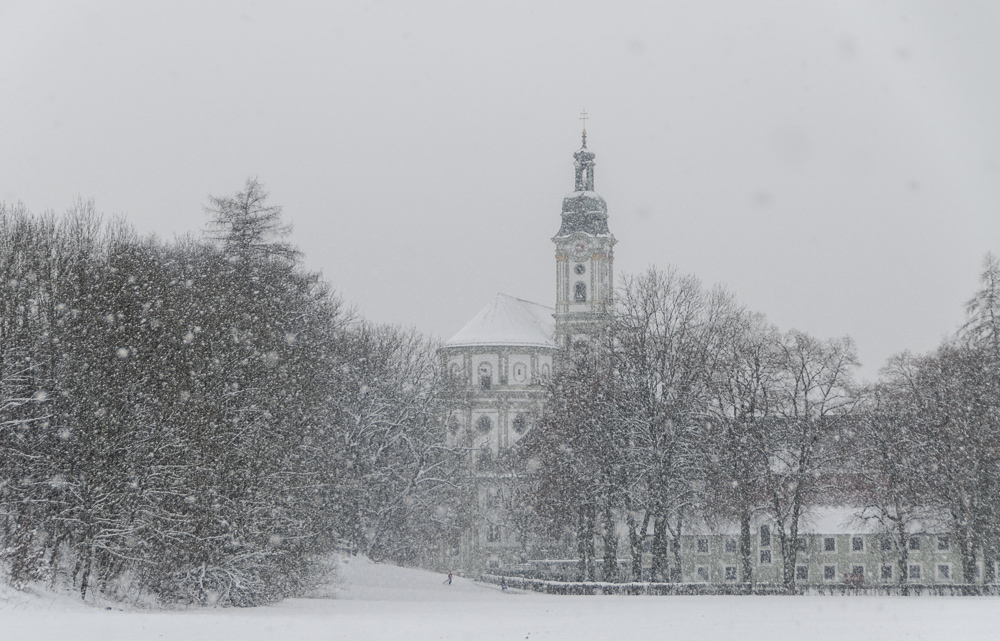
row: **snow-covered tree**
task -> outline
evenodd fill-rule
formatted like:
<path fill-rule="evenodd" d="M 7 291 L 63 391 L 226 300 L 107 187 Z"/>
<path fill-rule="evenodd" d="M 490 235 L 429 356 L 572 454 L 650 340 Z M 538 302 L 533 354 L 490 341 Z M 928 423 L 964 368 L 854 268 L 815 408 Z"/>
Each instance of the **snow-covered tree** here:
<path fill-rule="evenodd" d="M 337 374 L 341 395 L 331 400 L 336 418 L 331 426 L 329 464 L 336 474 L 331 513 L 334 529 L 342 540 L 373 558 L 415 563 L 428 559 L 438 540 L 450 534 L 458 507 L 460 456 L 445 444 L 443 377 L 436 355 L 436 344 L 417 332 L 360 322 L 345 334 L 344 362 Z"/>

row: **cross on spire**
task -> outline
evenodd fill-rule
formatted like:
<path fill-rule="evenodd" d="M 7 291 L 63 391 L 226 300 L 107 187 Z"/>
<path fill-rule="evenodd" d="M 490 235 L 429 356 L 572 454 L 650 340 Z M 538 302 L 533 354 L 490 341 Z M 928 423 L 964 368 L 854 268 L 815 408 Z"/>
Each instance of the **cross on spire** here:
<path fill-rule="evenodd" d="M 586 122 L 588 118 L 587 112 L 584 108 L 579 119 L 583 121 L 583 129 L 582 134 L 583 148 L 586 148 Z"/>

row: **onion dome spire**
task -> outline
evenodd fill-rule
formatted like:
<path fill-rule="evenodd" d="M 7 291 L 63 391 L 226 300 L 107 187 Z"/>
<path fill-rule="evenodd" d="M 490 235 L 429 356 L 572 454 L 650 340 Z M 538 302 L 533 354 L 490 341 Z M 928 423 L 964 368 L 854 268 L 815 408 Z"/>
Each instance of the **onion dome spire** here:
<path fill-rule="evenodd" d="M 582 136 L 582 147 L 574 153 L 575 186 L 573 192 L 564 198 L 562 210 L 562 225 L 556 237 L 563 236 L 576 232 L 582 232 L 594 235 L 610 234 L 607 224 L 607 206 L 603 199 L 594 192 L 594 182 L 595 154 L 586 148 L 587 138 L 585 123 L 588 117 L 585 110 L 580 119 L 584 121 Z"/>
<path fill-rule="evenodd" d="M 582 145 L 581 149 L 574 153 L 575 163 L 575 192 L 590 191 L 594 191 L 594 162 L 595 154 L 591 152 L 587 149 L 587 143 L 586 120 L 589 118 L 585 109 L 581 115 L 580 119 L 584 122 L 582 133 Z"/>

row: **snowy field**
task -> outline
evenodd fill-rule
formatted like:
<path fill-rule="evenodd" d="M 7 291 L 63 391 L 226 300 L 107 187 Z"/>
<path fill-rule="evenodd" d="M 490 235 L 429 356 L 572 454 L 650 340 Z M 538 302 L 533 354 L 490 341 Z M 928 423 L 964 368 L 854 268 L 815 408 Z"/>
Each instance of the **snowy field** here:
<path fill-rule="evenodd" d="M 202 610 L 174 612 L 123 611 L 85 605 L 67 595 L 30 596 L 0 588 L 0 640 L 11 641 L 213 640 L 222 641 L 367 639 L 392 641 L 455 640 L 611 640 L 676 639 L 719 640 L 796 639 L 854 641 L 869 639 L 995 639 L 1000 622 L 1000 600 L 993 598 L 807 597 L 695 597 L 553 596 L 498 589 L 456 577 L 452 585 L 445 585 L 443 575 L 376 564 L 355 557 L 341 566 L 342 585 L 330 588 L 331 598 L 295 599 L 275 606 L 252 609 Z"/>

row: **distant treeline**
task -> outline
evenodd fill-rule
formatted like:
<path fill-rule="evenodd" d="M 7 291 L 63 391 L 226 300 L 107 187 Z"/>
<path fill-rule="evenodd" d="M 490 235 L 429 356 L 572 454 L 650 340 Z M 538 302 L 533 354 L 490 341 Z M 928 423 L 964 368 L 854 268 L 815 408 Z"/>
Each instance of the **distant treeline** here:
<path fill-rule="evenodd" d="M 374 557 L 415 562 L 453 529 L 458 495 L 447 480 L 459 458 L 443 446 L 435 345 L 416 333 L 366 323 L 346 308 L 319 276 L 302 269 L 295 249 L 281 240 L 287 231 L 259 183 L 252 179 L 234 198 L 211 198 L 209 234 L 168 242 L 139 237 L 124 223 L 103 224 L 90 203 L 79 203 L 63 216 L 33 215 L 22 207 L 0 205 L 0 568 L 15 585 L 38 580 L 74 585 L 83 597 L 94 588 L 121 599 L 141 591 L 167 601 L 251 605 L 302 592 L 316 577 L 315 559 L 335 547 L 359 549 Z"/>

